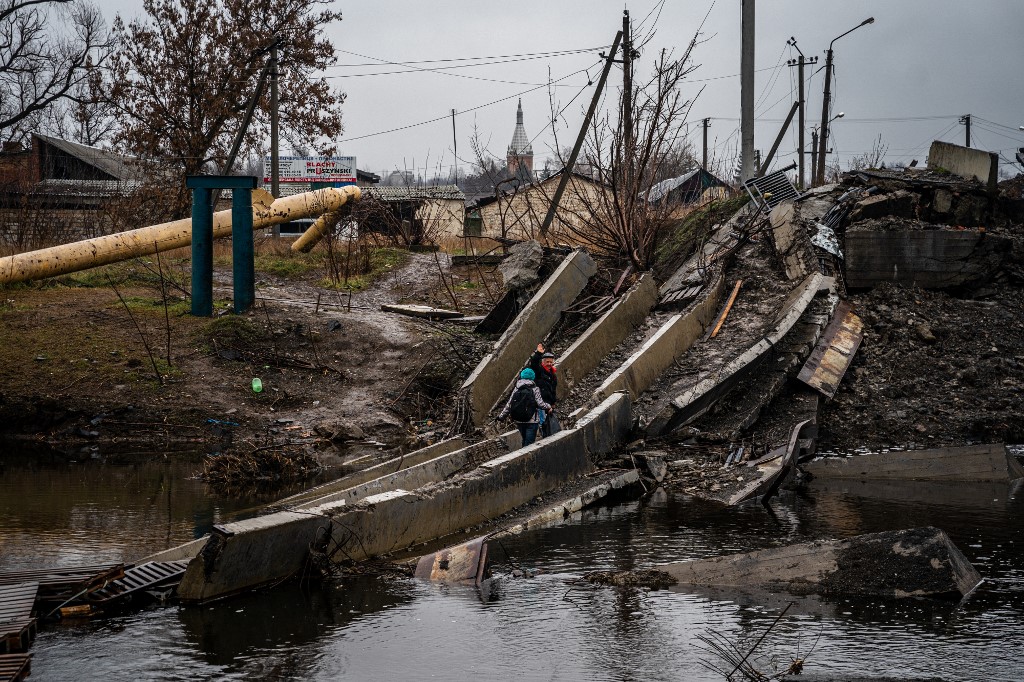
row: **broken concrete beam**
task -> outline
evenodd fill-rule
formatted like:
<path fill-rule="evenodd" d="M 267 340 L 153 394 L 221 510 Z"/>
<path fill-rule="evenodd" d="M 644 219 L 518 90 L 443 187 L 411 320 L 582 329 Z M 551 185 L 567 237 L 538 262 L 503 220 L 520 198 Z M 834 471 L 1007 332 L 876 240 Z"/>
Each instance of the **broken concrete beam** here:
<path fill-rule="evenodd" d="M 666 460 L 667 454 L 663 452 L 656 454 L 653 452 L 638 453 L 633 455 L 637 463 L 647 476 L 657 482 L 661 482 L 667 473 L 668 467 Z"/>
<path fill-rule="evenodd" d="M 461 312 L 442 309 L 424 305 L 414 304 L 386 304 L 381 306 L 381 311 L 434 320 L 440 320 L 460 318 L 465 315 Z"/>
<path fill-rule="evenodd" d="M 847 230 L 845 237 L 847 286 L 852 289 L 871 288 L 886 281 L 924 288 L 944 289 L 983 283 L 997 273 L 1011 258 L 1012 242 L 1009 238 L 989 235 L 983 230 L 924 229 L 888 231 L 861 229 L 854 226 Z"/>
<path fill-rule="evenodd" d="M 997 154 L 936 140 L 932 144 L 929 151 L 927 165 L 929 169 L 942 169 L 965 178 L 977 180 L 995 192 L 997 184 L 999 159 Z"/>
<path fill-rule="evenodd" d="M 914 218 L 917 214 L 918 195 L 906 190 L 898 190 L 886 194 L 870 196 L 856 203 L 850 214 L 849 222 L 854 223 L 859 221 L 893 217 L 906 218 Z"/>
<path fill-rule="evenodd" d="M 393 458 L 374 466 L 354 472 L 343 477 L 276 501 L 275 506 L 298 506 L 334 493 L 343 491 L 395 472 L 427 462 L 441 456 L 464 448 L 471 444 L 466 438 L 457 437 L 440 441 L 425 447 Z M 519 446 L 518 441 L 510 448 L 514 449 Z M 518 430 L 514 434 L 518 437 Z"/>
<path fill-rule="evenodd" d="M 724 275 L 719 271 L 714 281 L 688 311 L 673 316 L 594 391 L 594 400 L 601 400 L 618 391 L 627 391 L 634 400 L 651 386 L 654 381 L 701 337 L 713 318 L 724 291 Z"/>
<path fill-rule="evenodd" d="M 944 532 L 935 528 L 928 527 L 863 535 L 844 540 L 819 541 L 701 560 L 660 565 L 654 568 L 670 575 L 679 585 L 757 587 L 794 593 L 833 596 L 865 595 L 894 598 L 917 597 L 960 598 L 973 590 L 981 581 L 981 576 Z"/>
<path fill-rule="evenodd" d="M 500 437 L 483 441 L 399 470 L 339 491 L 327 493 L 313 499 L 308 499 L 292 506 L 298 509 L 306 509 L 325 504 L 343 502 L 350 505 L 369 496 L 395 490 L 414 490 L 433 483 L 447 479 L 468 468 L 474 468 L 483 462 L 493 459 L 519 447 L 521 442 L 519 438 L 514 439 L 514 448 L 509 446 L 505 439 Z"/>
<path fill-rule="evenodd" d="M 713 378 L 702 380 L 674 398 L 651 421 L 646 430 L 647 437 L 652 437 L 671 432 L 701 415 L 718 400 L 726 395 L 752 372 L 772 349 L 782 340 L 803 314 L 810 302 L 820 291 L 829 289 L 834 283 L 833 279 L 814 272 L 793 290 L 780 309 L 779 316 L 774 326 L 763 338 L 727 364 Z"/>
<path fill-rule="evenodd" d="M 310 546 L 329 531 L 339 551 L 334 559 L 357 561 L 397 551 L 480 524 L 593 471 L 587 438 L 604 445 L 620 444 L 626 436 L 625 428 L 614 438 L 602 433 L 603 440 L 579 427 L 557 433 L 534 444 L 489 461 L 467 473 L 411 491 L 399 489 L 368 496 L 349 506 L 343 500 L 292 511 L 284 511 L 221 526 L 198 556 L 191 561 L 178 589 L 179 598 L 187 602 L 200 602 L 216 599 L 289 577 L 303 568 Z M 630 413 L 629 396 L 616 396 L 597 407 L 588 422 L 596 429 L 623 428 L 618 412 Z"/>
<path fill-rule="evenodd" d="M 804 470 L 821 480 L 832 479 L 914 480 L 933 481 L 1011 481 L 1024 477 L 1024 468 L 1007 450 L 1003 443 L 971 446 L 865 454 L 846 457 L 824 457 L 803 465 Z"/>
<path fill-rule="evenodd" d="M 816 259 L 810 247 L 805 227 L 796 220 L 797 208 L 792 202 L 786 202 L 775 207 L 769 215 L 769 219 L 776 251 L 782 261 L 786 278 L 793 281 L 805 278 L 808 274 L 818 271 Z"/>
<path fill-rule="evenodd" d="M 619 392 L 609 396 L 594 408 L 575 422 L 575 428 L 582 432 L 588 454 L 596 460 L 608 455 L 622 444 L 632 425 L 632 401 L 627 393 Z"/>
<path fill-rule="evenodd" d="M 539 272 L 544 260 L 544 250 L 539 242 L 532 240 L 518 243 L 509 248 L 507 255 L 498 266 L 506 290 L 516 290 L 528 287 L 538 280 Z"/>
<path fill-rule="evenodd" d="M 657 301 L 657 287 L 652 273 L 644 273 L 636 283 L 603 315 L 588 328 L 563 354 L 556 362 L 562 377 L 557 386 L 559 400 L 566 398 L 573 386 L 589 375 L 611 351 L 642 323 Z"/>
<path fill-rule="evenodd" d="M 473 426 L 480 426 L 485 423 L 492 408 L 499 399 L 510 381 L 530 356 L 539 340 L 543 339 L 561 317 L 562 313 L 575 299 L 597 270 L 596 264 L 586 251 L 578 250 L 571 253 L 548 279 L 498 341 L 491 353 L 484 357 L 464 383 L 461 390 L 467 395 Z"/>

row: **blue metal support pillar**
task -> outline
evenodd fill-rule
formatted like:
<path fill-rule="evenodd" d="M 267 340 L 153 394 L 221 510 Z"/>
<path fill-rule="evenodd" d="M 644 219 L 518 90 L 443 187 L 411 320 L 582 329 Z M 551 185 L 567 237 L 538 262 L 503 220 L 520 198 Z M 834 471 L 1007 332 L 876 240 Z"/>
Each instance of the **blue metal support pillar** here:
<path fill-rule="evenodd" d="M 253 305 L 255 298 L 253 223 L 251 195 L 257 184 L 257 178 L 253 176 L 187 176 L 186 187 L 193 190 L 192 227 L 192 314 L 196 316 L 211 316 L 213 312 L 212 281 L 213 257 L 213 220 L 212 189 L 229 189 L 233 190 L 232 211 L 234 308 L 236 313 L 244 312 Z"/>
<path fill-rule="evenodd" d="M 233 190 L 232 203 L 232 237 L 234 313 L 242 313 L 251 308 L 255 300 L 254 247 L 252 201 L 252 191 L 248 188 Z"/>
<path fill-rule="evenodd" d="M 192 225 L 192 270 L 191 274 L 192 302 L 191 312 L 195 316 L 211 316 L 213 311 L 212 302 L 213 232 L 213 225 L 211 197 L 211 189 L 196 186 L 193 190 Z"/>

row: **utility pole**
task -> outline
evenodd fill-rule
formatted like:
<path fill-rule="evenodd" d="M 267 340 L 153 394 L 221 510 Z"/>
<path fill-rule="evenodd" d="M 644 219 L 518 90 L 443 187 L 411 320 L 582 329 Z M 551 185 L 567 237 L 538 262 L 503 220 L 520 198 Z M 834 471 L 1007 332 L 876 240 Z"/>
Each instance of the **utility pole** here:
<path fill-rule="evenodd" d="M 279 153 L 279 95 L 278 91 L 279 71 L 278 50 L 279 40 L 275 38 L 271 48 L 270 59 L 270 90 L 271 100 L 270 104 L 271 142 L 271 193 L 275 199 L 280 196 Z M 274 225 L 272 232 L 274 238 L 280 238 L 280 225 Z"/>
<path fill-rule="evenodd" d="M 798 113 L 798 162 L 799 166 L 797 187 L 802 190 L 805 185 L 805 111 L 806 107 L 804 69 L 805 65 L 815 65 L 818 60 L 817 55 L 807 60 L 797 45 L 796 37 L 791 37 L 788 42 L 798 53 L 798 59 L 787 62 L 790 67 L 797 66 L 799 87 L 798 92 L 798 102 L 799 106 Z"/>
<path fill-rule="evenodd" d="M 965 125 L 966 131 L 966 146 L 971 148 L 971 122 L 972 114 L 966 114 L 959 119 L 959 124 Z"/>
<path fill-rule="evenodd" d="M 832 47 L 836 41 L 863 26 L 873 23 L 875 18 L 870 17 L 861 23 L 832 40 L 826 52 L 825 79 L 820 136 L 818 142 L 819 150 L 817 164 L 817 172 L 815 178 L 815 184 L 819 185 L 824 184 L 826 150 L 829 131 L 829 117 L 831 94 L 831 81 L 833 62 L 833 51 Z"/>
<path fill-rule="evenodd" d="M 811 161 L 812 167 L 811 169 L 812 185 L 814 184 L 814 180 L 817 176 L 817 156 L 818 134 L 817 130 L 815 128 L 812 132 L 812 139 L 811 150 L 809 151 L 802 150 L 801 156 L 809 153 L 811 156 Z"/>
<path fill-rule="evenodd" d="M 755 0 L 741 0 L 742 6 L 741 31 L 742 36 L 741 45 L 741 159 L 742 163 L 740 175 L 741 183 L 754 178 L 754 75 L 755 61 L 754 57 L 755 37 Z"/>
<path fill-rule="evenodd" d="M 703 134 L 703 162 L 702 167 L 705 172 L 707 172 L 708 160 L 708 130 L 711 118 L 705 118 L 702 120 Z"/>
<path fill-rule="evenodd" d="M 600 54 L 605 60 L 605 64 L 598 82 L 589 108 L 586 114 L 570 156 L 562 172 L 558 186 L 552 199 L 545 218 L 540 230 L 540 235 L 545 236 L 552 223 L 562 196 L 573 170 L 575 163 L 584 141 L 601 96 L 622 37 L 622 32 L 618 31 L 608 55 Z"/>
<path fill-rule="evenodd" d="M 622 24 L 623 46 L 622 58 L 623 71 L 622 121 L 624 138 L 623 158 L 625 173 L 625 186 L 630 195 L 633 193 L 633 148 L 634 144 L 632 106 L 632 66 L 633 48 L 632 44 L 629 11 L 624 9 Z"/>
<path fill-rule="evenodd" d="M 453 139 L 454 169 L 455 186 L 457 186 L 458 182 L 458 166 L 457 145 L 456 124 L 455 119 L 456 111 L 453 107 L 451 111 L 452 115 Z"/>

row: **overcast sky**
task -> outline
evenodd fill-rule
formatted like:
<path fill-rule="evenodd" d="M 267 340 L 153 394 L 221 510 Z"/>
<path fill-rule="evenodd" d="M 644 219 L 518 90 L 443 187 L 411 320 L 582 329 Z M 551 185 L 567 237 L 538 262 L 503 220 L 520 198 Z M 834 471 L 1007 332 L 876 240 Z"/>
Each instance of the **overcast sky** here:
<path fill-rule="evenodd" d="M 694 61 L 700 67 L 690 75 L 685 91 L 692 98 L 690 134 L 699 156 L 701 143 L 700 119 L 711 116 L 710 156 L 730 160 L 737 153 L 740 100 L 740 0 L 527 0 L 496 2 L 384 0 L 376 2 L 336 3 L 345 19 L 325 29 L 338 50 L 339 64 L 325 75 L 348 96 L 344 109 L 345 132 L 339 142 L 342 155 L 356 155 L 359 168 L 378 173 L 405 168 L 448 173 L 455 162 L 451 113 L 454 108 L 460 173 L 468 171 L 472 158 L 469 142 L 474 124 L 491 153 L 502 159 L 513 134 L 517 100 L 522 97 L 526 131 L 533 140 L 536 167 L 542 167 L 554 144 L 547 78 L 559 81 L 553 93 L 562 112 L 554 127 L 560 146 L 571 146 L 594 89 L 586 84 L 600 75 L 599 47 L 609 45 L 620 26 L 623 7 L 630 10 L 638 39 L 654 31 L 636 65 L 638 79 L 648 72 L 660 49 L 682 51 L 707 15 Z M 796 95 L 796 70 L 785 65 L 798 54 L 785 43 L 792 36 L 807 57 L 820 56 L 819 69 L 830 41 L 872 15 L 876 20 L 835 42 L 834 112 L 846 115 L 833 123 L 833 148 L 842 161 L 870 151 L 880 134 L 888 162 L 924 160 L 933 138 L 964 144 L 966 128 L 958 122 L 961 115 L 972 113 L 972 146 L 1002 153 L 1003 170 L 1015 175 L 1022 168 L 1012 163 L 1016 148 L 1024 146 L 1024 40 L 1024 3 L 1019 0 L 858 0 L 760 0 L 756 18 L 756 147 L 767 153 Z M 808 67 L 808 128 L 820 121 L 823 73 Z M 110 19 L 117 13 L 129 19 L 141 14 L 141 0 L 103 0 L 99 3 Z M 796 121 L 776 157 L 779 164 L 796 160 Z M 511 60 L 507 56 L 572 51 L 588 52 Z M 395 66 L 395 62 L 424 62 L 428 60 L 468 60 Z M 621 68 L 611 73 L 610 85 L 621 85 Z M 421 70 L 474 63 L 473 67 L 427 71 Z"/>

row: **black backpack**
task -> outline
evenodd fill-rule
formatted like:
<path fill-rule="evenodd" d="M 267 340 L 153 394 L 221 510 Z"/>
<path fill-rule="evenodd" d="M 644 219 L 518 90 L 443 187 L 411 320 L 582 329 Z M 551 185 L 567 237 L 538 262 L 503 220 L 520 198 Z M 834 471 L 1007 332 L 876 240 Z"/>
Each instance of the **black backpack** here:
<path fill-rule="evenodd" d="M 515 422 L 529 422 L 533 420 L 538 408 L 538 404 L 535 397 L 533 385 L 528 384 L 518 387 L 513 393 L 510 404 L 510 415 Z"/>

